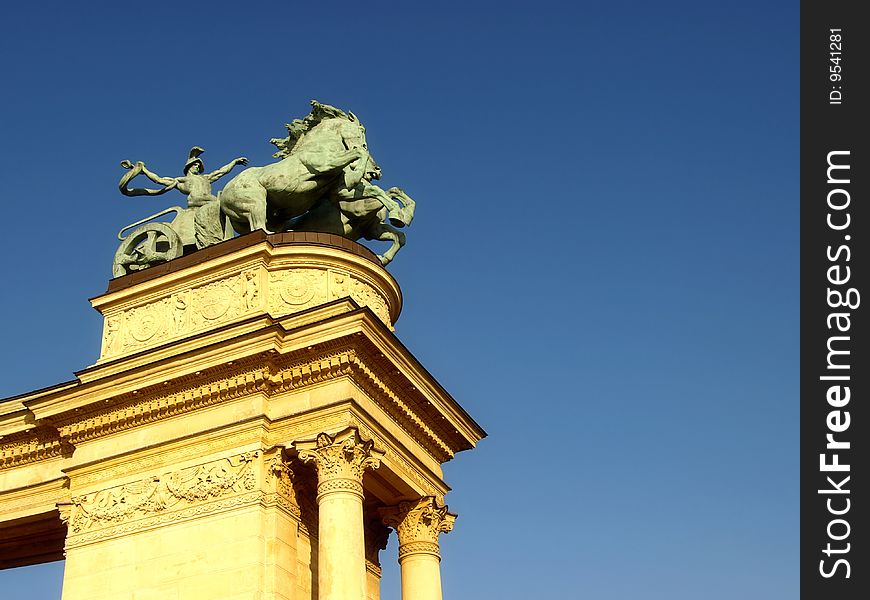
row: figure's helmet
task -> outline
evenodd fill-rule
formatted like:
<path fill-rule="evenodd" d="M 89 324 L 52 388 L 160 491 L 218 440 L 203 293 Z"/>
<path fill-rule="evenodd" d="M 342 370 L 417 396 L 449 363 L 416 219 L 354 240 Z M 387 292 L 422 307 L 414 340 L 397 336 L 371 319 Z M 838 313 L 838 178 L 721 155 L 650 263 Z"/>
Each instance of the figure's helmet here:
<path fill-rule="evenodd" d="M 188 159 L 185 164 L 183 170 L 183 174 L 186 175 L 190 168 L 195 164 L 199 164 L 200 171 L 204 171 L 204 162 L 198 157 L 205 151 L 201 147 L 195 146 L 190 150 Z"/>

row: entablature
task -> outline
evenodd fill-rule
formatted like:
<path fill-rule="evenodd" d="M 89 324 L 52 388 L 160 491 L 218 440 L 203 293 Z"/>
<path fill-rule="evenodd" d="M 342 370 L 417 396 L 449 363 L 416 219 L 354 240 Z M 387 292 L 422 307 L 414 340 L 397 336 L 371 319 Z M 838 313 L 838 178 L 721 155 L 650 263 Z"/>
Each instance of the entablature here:
<path fill-rule="evenodd" d="M 77 385 L 66 385 L 34 397 L 21 396 L 15 401 L 24 408 L 7 415 L 7 421 L 16 415 L 21 430 L 0 440 L 0 464 L 18 464 L 70 452 L 77 445 L 147 425 L 257 395 L 265 399 L 264 416 L 274 420 L 268 404 L 277 398 L 343 379 L 348 380 L 439 464 L 451 459 L 455 452 L 471 448 L 484 434 L 373 314 L 346 299 L 265 324 L 258 322 L 254 328 L 243 322 L 226 328 L 198 348 L 188 348 L 178 355 L 160 347 L 82 372 Z"/>

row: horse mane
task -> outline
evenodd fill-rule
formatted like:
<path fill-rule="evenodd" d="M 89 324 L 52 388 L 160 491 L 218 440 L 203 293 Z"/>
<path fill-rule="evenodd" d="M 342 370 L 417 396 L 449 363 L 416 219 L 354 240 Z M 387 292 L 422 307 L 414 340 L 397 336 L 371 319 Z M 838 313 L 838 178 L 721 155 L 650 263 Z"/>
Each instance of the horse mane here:
<path fill-rule="evenodd" d="M 272 156 L 276 158 L 284 158 L 290 155 L 297 144 L 307 133 L 326 119 L 339 118 L 354 122 L 354 117 L 335 107 L 312 100 L 312 111 L 302 119 L 294 119 L 291 123 L 285 124 L 288 134 L 286 138 L 274 138 L 269 141 L 279 149 Z"/>

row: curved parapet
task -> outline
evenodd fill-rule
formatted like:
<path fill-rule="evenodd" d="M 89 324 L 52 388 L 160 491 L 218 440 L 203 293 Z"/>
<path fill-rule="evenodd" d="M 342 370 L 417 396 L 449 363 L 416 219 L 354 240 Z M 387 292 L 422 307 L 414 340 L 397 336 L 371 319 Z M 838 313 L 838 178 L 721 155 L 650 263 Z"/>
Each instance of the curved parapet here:
<path fill-rule="evenodd" d="M 265 316 L 276 319 L 346 298 L 371 311 L 392 330 L 402 308 L 400 287 L 371 251 L 356 243 L 336 235 L 321 233 L 288 233 L 267 235 L 261 232 L 255 232 L 155 267 L 112 280 L 106 293 L 91 300 L 92 304 L 104 317 L 103 340 L 98 364 L 169 343 L 212 331 L 230 324 Z"/>

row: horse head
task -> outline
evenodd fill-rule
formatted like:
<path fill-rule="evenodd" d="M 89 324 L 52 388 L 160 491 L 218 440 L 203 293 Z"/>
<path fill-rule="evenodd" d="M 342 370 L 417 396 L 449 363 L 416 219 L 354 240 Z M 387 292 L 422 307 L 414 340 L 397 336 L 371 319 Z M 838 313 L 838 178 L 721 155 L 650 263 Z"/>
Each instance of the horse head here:
<path fill-rule="evenodd" d="M 335 107 L 312 100 L 312 111 L 302 119 L 295 119 L 285 126 L 289 135 L 284 138 L 275 138 L 270 141 L 279 149 L 274 155 L 275 158 L 285 158 L 313 147 L 331 146 L 333 150 L 358 148 L 367 149 L 364 126 L 352 112 L 346 112 Z"/>

